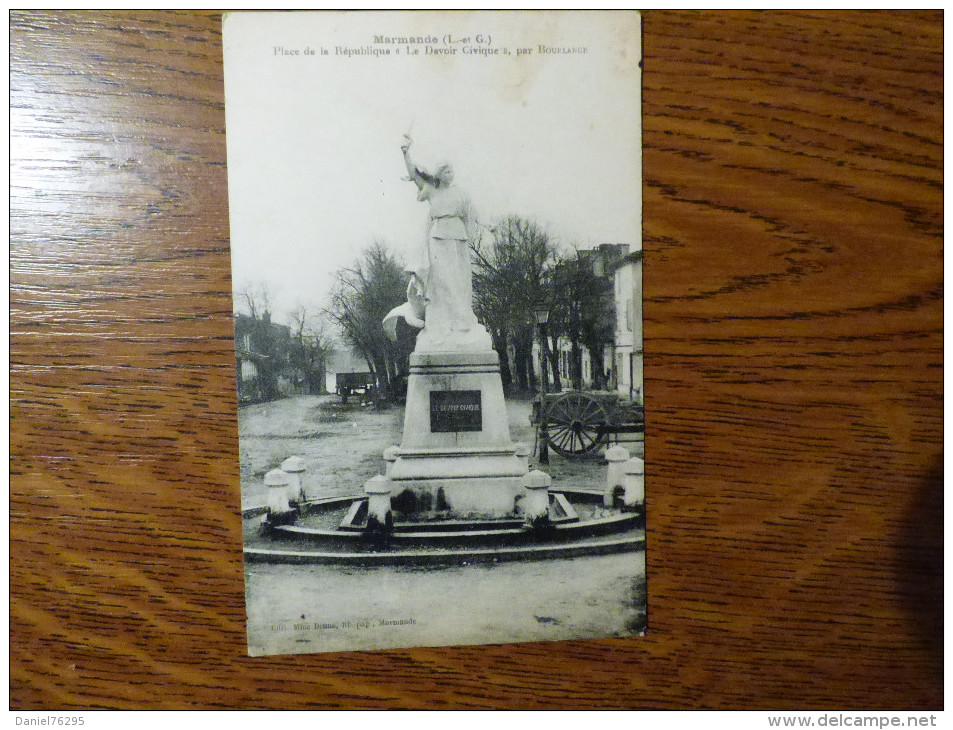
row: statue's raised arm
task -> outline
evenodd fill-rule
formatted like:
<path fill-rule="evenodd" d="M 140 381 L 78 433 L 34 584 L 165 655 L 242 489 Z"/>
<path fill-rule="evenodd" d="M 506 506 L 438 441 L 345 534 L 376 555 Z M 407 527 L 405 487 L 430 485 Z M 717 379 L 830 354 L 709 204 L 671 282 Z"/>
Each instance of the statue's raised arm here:
<path fill-rule="evenodd" d="M 414 182 L 420 190 L 423 190 L 424 186 L 428 184 L 433 184 L 432 180 L 426 172 L 419 169 L 410 156 L 409 150 L 412 143 L 412 138 L 405 134 L 401 146 L 405 164 L 408 174 L 407 180 Z"/>

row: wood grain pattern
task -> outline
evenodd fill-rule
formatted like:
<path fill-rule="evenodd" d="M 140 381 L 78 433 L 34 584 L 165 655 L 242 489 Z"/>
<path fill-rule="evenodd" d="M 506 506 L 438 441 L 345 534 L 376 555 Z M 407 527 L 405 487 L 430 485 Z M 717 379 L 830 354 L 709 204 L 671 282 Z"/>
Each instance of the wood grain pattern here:
<path fill-rule="evenodd" d="M 434 649 L 252 659 L 245 656 L 220 30 L 216 14 L 16 12 L 11 15 L 11 703 L 14 708 L 761 708 L 935 709 L 942 706 L 942 13 L 647 13 L 644 17 L 644 214 L 650 634 L 641 639 Z"/>

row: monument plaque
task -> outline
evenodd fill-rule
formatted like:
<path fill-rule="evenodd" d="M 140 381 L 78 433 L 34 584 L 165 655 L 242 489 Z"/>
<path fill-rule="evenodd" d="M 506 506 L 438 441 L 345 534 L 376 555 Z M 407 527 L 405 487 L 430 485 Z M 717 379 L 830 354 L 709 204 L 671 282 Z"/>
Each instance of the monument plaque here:
<path fill-rule="evenodd" d="M 481 394 L 480 390 L 448 390 L 446 391 L 430 391 L 430 414 L 431 432 L 438 433 L 482 431 L 482 415 Z"/>

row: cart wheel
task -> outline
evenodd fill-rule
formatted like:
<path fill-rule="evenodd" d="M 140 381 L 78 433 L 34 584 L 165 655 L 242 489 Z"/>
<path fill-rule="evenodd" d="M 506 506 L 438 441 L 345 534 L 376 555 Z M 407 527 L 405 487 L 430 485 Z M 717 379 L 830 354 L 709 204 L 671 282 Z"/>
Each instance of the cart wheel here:
<path fill-rule="evenodd" d="M 586 393 L 570 392 L 559 396 L 547 405 L 546 416 L 549 438 L 549 445 L 562 455 L 569 456 L 584 454 L 595 449 L 606 440 L 604 428 L 609 420 L 605 409 L 598 399 Z"/>

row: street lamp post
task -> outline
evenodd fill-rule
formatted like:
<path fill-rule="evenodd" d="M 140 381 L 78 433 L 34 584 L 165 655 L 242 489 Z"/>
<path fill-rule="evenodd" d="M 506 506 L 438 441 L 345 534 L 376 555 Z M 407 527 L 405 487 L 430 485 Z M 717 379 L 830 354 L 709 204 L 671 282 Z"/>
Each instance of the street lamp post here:
<path fill-rule="evenodd" d="M 545 304 L 540 304 L 533 310 L 540 337 L 540 399 L 538 441 L 538 450 L 539 464 L 549 465 L 548 442 L 549 444 L 548 424 L 546 418 L 546 402 L 545 398 L 548 388 L 548 376 L 546 358 L 546 326 L 548 322 L 549 310 Z"/>

